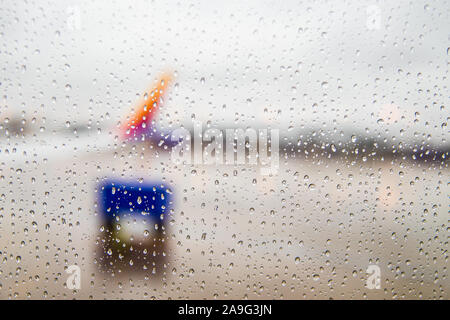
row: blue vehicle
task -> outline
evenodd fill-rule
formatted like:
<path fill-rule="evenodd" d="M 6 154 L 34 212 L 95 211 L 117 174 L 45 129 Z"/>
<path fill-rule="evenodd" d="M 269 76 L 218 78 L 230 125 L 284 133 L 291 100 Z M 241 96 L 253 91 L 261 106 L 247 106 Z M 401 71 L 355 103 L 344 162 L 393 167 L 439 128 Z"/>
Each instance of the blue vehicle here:
<path fill-rule="evenodd" d="M 155 224 L 163 224 L 165 215 L 169 213 L 169 209 L 171 204 L 171 189 L 166 185 L 159 183 L 148 183 L 144 184 L 136 183 L 131 183 L 120 181 L 108 180 L 100 185 L 100 197 L 102 217 L 107 225 L 114 222 L 117 217 L 128 216 L 137 216 L 146 218 Z"/>
<path fill-rule="evenodd" d="M 168 185 L 159 183 L 141 183 L 116 180 L 107 180 L 99 185 L 99 211 L 102 221 L 101 232 L 97 239 L 97 243 L 100 244 L 100 253 L 99 264 L 108 271 L 125 268 L 139 270 L 154 269 L 163 262 L 166 255 L 165 236 L 166 224 L 172 205 L 172 191 Z M 144 240 L 122 235 L 119 226 L 124 220 L 132 218 L 145 223 L 151 231 Z"/>

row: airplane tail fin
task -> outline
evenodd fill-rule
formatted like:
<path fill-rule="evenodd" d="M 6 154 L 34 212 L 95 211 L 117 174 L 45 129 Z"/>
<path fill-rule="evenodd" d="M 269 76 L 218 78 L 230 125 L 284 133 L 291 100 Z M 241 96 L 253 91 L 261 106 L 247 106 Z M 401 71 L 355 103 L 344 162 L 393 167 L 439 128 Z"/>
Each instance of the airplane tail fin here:
<path fill-rule="evenodd" d="M 173 77 L 171 73 L 164 73 L 158 80 L 155 86 L 151 87 L 151 89 L 147 91 L 138 103 L 134 111 L 125 121 L 120 130 L 122 138 L 126 140 L 136 138 L 144 134 L 150 129 L 152 120 L 153 120 L 160 106 L 163 102 L 163 98 L 166 93 L 170 83 L 172 81 Z"/>

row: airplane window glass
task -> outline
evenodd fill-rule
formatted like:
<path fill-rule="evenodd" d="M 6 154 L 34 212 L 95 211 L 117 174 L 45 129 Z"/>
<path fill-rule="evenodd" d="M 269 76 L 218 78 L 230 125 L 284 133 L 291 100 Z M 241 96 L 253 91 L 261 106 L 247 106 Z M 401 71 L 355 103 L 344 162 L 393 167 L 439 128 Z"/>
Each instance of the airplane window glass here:
<path fill-rule="evenodd" d="M 267 1 L 57 1 L 2 1 L 0 14 L 0 299 L 448 299 L 450 288 L 448 278 L 449 140 L 448 117 L 449 90 L 448 1 L 285 1 L 278 3 Z"/>

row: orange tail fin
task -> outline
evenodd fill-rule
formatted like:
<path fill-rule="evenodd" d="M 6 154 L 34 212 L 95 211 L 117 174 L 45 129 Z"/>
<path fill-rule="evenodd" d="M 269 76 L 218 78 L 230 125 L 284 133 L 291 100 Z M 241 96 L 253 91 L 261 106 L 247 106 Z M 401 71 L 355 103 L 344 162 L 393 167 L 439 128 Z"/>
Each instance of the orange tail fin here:
<path fill-rule="evenodd" d="M 162 99 L 173 77 L 170 73 L 165 73 L 160 78 L 155 86 L 144 94 L 144 97 L 139 101 L 135 113 L 131 115 L 121 127 L 121 132 L 124 138 L 130 138 L 145 131 L 151 121 L 154 117 L 162 101 Z"/>

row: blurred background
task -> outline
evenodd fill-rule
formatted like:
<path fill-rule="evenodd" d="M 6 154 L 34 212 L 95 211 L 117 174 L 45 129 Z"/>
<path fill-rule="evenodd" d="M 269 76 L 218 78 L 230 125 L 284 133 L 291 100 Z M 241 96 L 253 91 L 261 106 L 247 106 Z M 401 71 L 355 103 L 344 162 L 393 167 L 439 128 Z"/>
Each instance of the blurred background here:
<path fill-rule="evenodd" d="M 214 299 L 361 299 L 449 299 L 448 269 L 449 150 L 448 109 L 449 22 L 450 8 L 448 1 L 282 1 L 92 1 L 0 1 L 0 299 L 207 298 Z M 161 72 L 170 69 L 175 76 L 152 125 L 160 129 L 191 128 L 194 120 L 214 128 L 274 128 L 280 130 L 280 169 L 276 175 L 262 176 L 257 166 L 177 165 L 170 161 L 170 153 L 149 142 L 124 142 L 117 130 Z M 106 179 L 124 179 L 133 183 L 163 183 L 171 186 L 174 202 L 164 230 L 165 247 L 148 253 L 166 257 L 161 261 L 138 264 L 129 257 L 122 258 L 124 264 L 105 271 L 101 266 L 106 249 L 98 245 L 102 227 L 98 186 Z M 75 291 L 66 287 L 67 268 L 73 264 L 81 268 L 81 287 Z M 366 287 L 368 265 L 377 265 L 380 270 L 380 289 Z M 139 219 L 121 223 L 139 234 Z"/>

